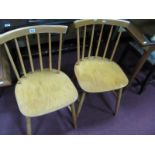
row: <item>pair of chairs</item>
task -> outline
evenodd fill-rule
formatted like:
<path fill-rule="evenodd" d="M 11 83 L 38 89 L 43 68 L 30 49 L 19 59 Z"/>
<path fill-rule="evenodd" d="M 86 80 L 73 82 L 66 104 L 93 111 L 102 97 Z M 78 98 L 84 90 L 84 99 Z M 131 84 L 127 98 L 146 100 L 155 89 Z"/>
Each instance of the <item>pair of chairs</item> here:
<path fill-rule="evenodd" d="M 82 95 L 79 101 L 77 112 L 76 112 L 74 104 L 78 98 L 78 94 L 77 90 L 74 85 L 70 79 L 65 73 L 61 71 L 61 64 L 62 50 L 63 34 L 65 34 L 67 30 L 67 26 L 59 26 L 45 25 L 26 27 L 10 31 L 0 35 L 0 42 L 1 46 L 4 46 L 9 59 L 15 74 L 18 80 L 15 87 L 15 95 L 18 106 L 20 111 L 26 118 L 27 134 L 32 134 L 31 125 L 31 117 L 35 117 L 50 113 L 58 110 L 65 107 L 69 107 L 72 115 L 73 125 L 76 129 L 77 125 L 77 117 L 78 117 L 82 107 L 86 93 L 96 93 L 115 90 L 118 90 L 117 99 L 115 110 L 115 114 L 117 113 L 119 108 L 122 92 L 122 88 L 128 84 L 128 80 L 126 76 L 119 66 L 113 60 L 121 35 L 124 30 L 122 27 L 127 24 L 125 21 L 117 20 L 100 20 L 78 20 L 74 22 L 75 27 L 77 31 L 77 61 L 74 67 L 75 74 L 78 82 L 83 91 Z M 40 38 L 40 33 L 47 33 L 48 37 L 48 44 L 49 64 L 49 68 L 44 68 Z M 37 39 L 39 59 L 40 70 L 35 70 L 30 43 L 29 35 L 36 35 Z M 59 45 L 58 60 L 57 69 L 52 67 L 52 37 L 53 33 L 59 35 Z M 26 69 L 21 52 L 18 41 L 21 37 L 25 39 L 26 44 L 28 53 L 31 70 L 31 72 L 27 72 Z M 19 60 L 22 70 L 23 74 L 24 75 L 20 77 L 14 61 L 9 48 L 9 41 L 13 41 L 16 47 Z M 103 32 L 104 25 L 109 25 L 111 26 L 106 45 L 104 49 L 104 53 L 102 56 L 98 56 L 100 49 L 100 45 L 102 40 Z M 106 58 L 106 55 L 114 28 L 119 26 L 118 36 L 114 45 L 110 59 Z M 95 55 L 91 56 L 95 31 L 95 26 L 101 26 L 97 45 Z M 88 56 L 86 56 L 86 47 L 87 27 L 92 26 L 92 31 L 90 39 L 90 43 L 88 52 Z M 81 41 L 80 33 L 82 28 L 83 30 L 83 40 L 82 50 L 81 52 L 80 39 Z"/>

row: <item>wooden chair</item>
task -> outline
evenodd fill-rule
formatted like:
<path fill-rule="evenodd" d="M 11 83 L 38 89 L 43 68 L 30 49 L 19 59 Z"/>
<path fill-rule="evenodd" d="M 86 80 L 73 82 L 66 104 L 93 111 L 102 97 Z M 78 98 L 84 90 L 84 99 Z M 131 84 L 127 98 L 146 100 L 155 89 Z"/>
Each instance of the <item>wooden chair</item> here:
<path fill-rule="evenodd" d="M 62 45 L 62 38 L 64 33 L 65 35 L 68 26 L 55 26 L 43 25 L 41 26 L 36 26 L 20 28 L 0 35 L 0 44 L 5 47 L 7 54 L 12 66 L 18 81 L 15 87 L 15 94 L 18 106 L 20 111 L 26 118 L 27 130 L 27 134 L 32 134 L 31 127 L 31 117 L 39 116 L 53 112 L 62 108 L 70 106 L 71 111 L 73 120 L 74 127 L 76 127 L 76 114 L 74 106 L 74 102 L 77 100 L 78 96 L 77 90 L 69 78 L 65 73 L 61 71 L 61 67 Z M 39 55 L 39 59 L 40 69 L 35 71 L 33 60 L 30 43 L 29 35 L 33 35 L 32 34 L 37 36 L 38 51 Z M 49 67 L 44 69 L 43 62 L 42 53 L 41 49 L 40 36 L 41 33 L 46 33 L 48 39 Z M 25 42 L 27 46 L 28 56 L 29 54 L 29 60 L 31 68 L 31 72 L 27 73 L 23 59 L 21 53 L 21 48 L 20 50 L 18 39 L 21 37 L 25 37 Z M 56 70 L 52 66 L 52 42 L 51 44 L 53 34 L 55 35 L 59 35 L 59 43 L 58 62 L 58 66 Z M 21 78 L 16 67 L 10 51 L 8 41 L 14 41 L 19 59 L 20 64 L 24 75 Z"/>
<path fill-rule="evenodd" d="M 98 19 L 100 20 L 78 20 L 74 22 L 75 27 L 77 30 L 77 61 L 74 67 L 75 74 L 78 82 L 83 91 L 79 104 L 77 112 L 77 117 L 78 117 L 82 107 L 86 94 L 87 93 L 97 93 L 111 91 L 118 90 L 118 93 L 116 97 L 117 100 L 114 113 L 115 115 L 118 111 L 122 94 L 122 88 L 128 85 L 128 80 L 126 76 L 118 64 L 113 61 L 114 56 L 120 39 L 122 33 L 125 29 L 122 27 L 126 27 L 128 23 L 126 21 L 118 20 L 104 20 Z M 98 56 L 99 54 L 100 49 L 100 45 L 102 38 L 103 29 L 105 25 L 109 25 L 111 27 L 110 30 L 106 43 L 104 50 L 103 48 L 102 56 Z M 118 28 L 117 27 L 119 28 L 117 38 L 113 48 L 112 53 L 109 59 L 107 58 L 106 57 L 111 38 L 114 28 Z M 95 53 L 94 56 L 91 56 L 93 44 L 93 41 L 95 33 L 95 26 L 101 26 L 98 41 L 96 48 L 96 50 L 92 52 Z M 88 53 L 88 55 L 86 55 L 85 45 L 87 36 L 86 37 L 87 28 L 88 26 L 92 26 L 92 30 L 90 39 L 90 43 Z M 81 28 L 83 30 L 82 51 L 80 51 L 80 32 Z"/>
<path fill-rule="evenodd" d="M 153 52 L 148 56 L 144 66 L 141 73 L 143 74 L 143 76 L 139 78 L 140 77 L 136 77 L 134 83 L 132 85 L 138 94 L 142 94 L 146 88 L 148 84 L 153 83 L 154 81 L 153 74 L 154 76 L 155 66 L 155 51 L 151 51 Z M 145 51 L 141 46 L 134 41 L 130 41 L 127 45 L 124 51 L 119 60 L 119 64 L 127 71 L 130 73 L 130 69 L 131 71 L 134 65 L 135 66 L 134 62 L 135 64 L 137 60 L 137 59 L 143 55 Z M 127 66 L 124 62 L 128 57 L 129 51 L 131 56 L 131 53 L 134 57 L 132 58 L 136 60 L 132 62 L 131 63 L 131 64 Z"/>

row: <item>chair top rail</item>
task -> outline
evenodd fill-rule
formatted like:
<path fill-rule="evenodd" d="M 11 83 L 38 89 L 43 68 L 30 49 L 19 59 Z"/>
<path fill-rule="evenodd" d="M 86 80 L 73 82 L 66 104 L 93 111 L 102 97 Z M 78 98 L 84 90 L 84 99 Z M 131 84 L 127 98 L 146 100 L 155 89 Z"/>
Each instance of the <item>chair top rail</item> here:
<path fill-rule="evenodd" d="M 39 25 L 35 26 L 32 26 L 20 28 L 9 31 L 0 35 L 0 44 L 2 44 L 15 38 L 17 38 L 27 35 L 41 33 L 66 33 L 68 26 L 56 25 Z"/>
<path fill-rule="evenodd" d="M 78 20 L 74 22 L 76 28 L 82 27 L 83 26 L 95 24 L 103 24 L 103 23 L 108 25 L 121 26 L 127 28 L 130 23 L 129 21 L 125 20 L 119 20 L 115 19 L 117 20 L 113 19 L 112 20 L 106 19 L 85 19 L 83 20 Z"/>
<path fill-rule="evenodd" d="M 150 42 L 144 34 L 140 31 L 128 20 L 111 19 L 96 19 L 98 20 L 92 19 L 85 19 L 83 20 L 78 20 L 74 22 L 75 28 L 81 28 L 79 27 L 95 24 L 99 24 L 104 23 L 105 25 L 108 24 L 106 25 L 120 26 L 126 28 L 130 33 L 134 39 L 140 43 L 140 45 L 145 46 L 155 46 L 155 43 Z"/>

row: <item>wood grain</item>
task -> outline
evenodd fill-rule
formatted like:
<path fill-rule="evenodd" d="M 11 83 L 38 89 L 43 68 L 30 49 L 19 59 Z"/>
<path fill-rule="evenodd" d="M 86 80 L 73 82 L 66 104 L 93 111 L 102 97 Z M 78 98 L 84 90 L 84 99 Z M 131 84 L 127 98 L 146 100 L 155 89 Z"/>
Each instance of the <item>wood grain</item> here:
<path fill-rule="evenodd" d="M 33 117 L 43 115 L 60 109 L 64 107 L 66 107 L 75 102 L 78 97 L 78 95 L 77 91 L 75 87 L 67 75 L 61 71 L 58 75 L 58 70 L 54 70 L 54 68 L 51 72 L 49 69 L 44 69 L 41 73 L 40 71 L 36 71 L 32 74 L 33 73 L 27 73 L 27 78 L 22 77 L 21 80 L 21 84 L 17 84 L 15 88 L 15 94 L 18 105 L 20 110 L 22 114 L 26 116 Z"/>
<path fill-rule="evenodd" d="M 77 78 L 79 84 L 82 89 L 86 92 L 93 93 L 109 91 L 119 89 L 126 86 L 128 84 L 128 80 L 125 74 L 118 64 L 105 58 L 104 59 L 100 57 L 92 57 L 90 58 L 86 58 L 74 67 L 75 74 Z"/>

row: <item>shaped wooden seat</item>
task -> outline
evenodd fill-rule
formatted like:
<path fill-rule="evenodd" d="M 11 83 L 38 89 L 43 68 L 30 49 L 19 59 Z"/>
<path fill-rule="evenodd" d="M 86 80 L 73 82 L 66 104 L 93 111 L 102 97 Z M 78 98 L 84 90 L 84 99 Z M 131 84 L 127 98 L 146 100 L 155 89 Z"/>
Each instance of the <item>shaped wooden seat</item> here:
<path fill-rule="evenodd" d="M 66 74 L 62 72 L 58 73 L 56 69 L 51 71 L 46 69 L 41 72 L 39 71 L 35 71 L 32 75 L 32 73 L 27 74 L 27 78 L 23 77 L 20 79 L 21 83 L 17 83 L 16 85 L 15 92 L 17 102 L 20 110 L 22 114 L 26 116 L 33 117 L 43 115 L 60 109 L 68 106 L 73 103 L 77 100 L 78 94 L 76 89 L 73 84 L 69 78 Z"/>
<path fill-rule="evenodd" d="M 119 20 L 101 20 L 103 19 L 94 20 L 88 19 L 90 20 L 78 20 L 74 22 L 75 27 L 77 30 L 77 61 L 74 68 L 75 74 L 78 82 L 80 86 L 83 91 L 79 104 L 77 114 L 78 117 L 79 115 L 87 92 L 88 93 L 97 93 L 102 92 L 111 91 L 115 92 L 116 99 L 116 103 L 115 110 L 114 114 L 116 114 L 118 111 L 122 94 L 122 88 L 126 86 L 128 84 L 128 80 L 126 76 L 118 64 L 113 61 L 122 32 L 124 32 L 129 23 L 127 21 Z M 110 43 L 111 43 L 111 39 L 114 29 L 115 31 L 115 37 L 116 39 L 110 49 L 112 49 L 110 58 L 106 58 Z M 106 38 L 108 39 L 103 38 L 107 35 L 104 36 L 103 30 L 105 26 L 110 28 L 108 31 L 108 35 Z M 94 52 L 94 40 L 97 40 L 93 38 L 96 36 L 98 35 L 96 49 Z M 91 26 L 92 28 L 91 34 L 89 38 L 88 39 L 87 30 L 90 30 Z M 103 39 L 107 40 L 106 41 L 106 43 L 102 45 L 104 45 L 101 51 L 101 45 Z M 99 33 L 95 31 L 95 27 L 100 27 L 100 31 Z M 88 41 L 90 37 L 90 44 L 86 43 L 86 37 Z M 81 40 L 81 32 L 83 32 L 82 39 L 83 37 L 82 43 Z M 88 49 L 85 49 L 87 45 Z M 102 52 L 103 54 L 100 53 Z"/>
<path fill-rule="evenodd" d="M 71 106 L 71 111 L 73 123 L 73 126 L 76 127 L 76 116 L 74 104 L 78 96 L 77 91 L 73 84 L 67 75 L 61 71 L 61 67 L 62 45 L 62 40 L 63 34 L 65 34 L 67 30 L 67 26 L 51 25 L 43 25 L 39 26 L 33 26 L 21 28 L 7 32 L 1 35 L 0 36 L 0 45 L 5 47 L 5 49 L 13 69 L 18 81 L 17 82 L 15 90 L 15 94 L 18 106 L 22 114 L 26 117 L 27 134 L 32 134 L 31 127 L 31 117 L 43 115 L 60 109 L 61 108 Z M 36 36 L 36 41 L 38 46 L 38 50 L 40 70 L 39 71 L 34 69 L 34 65 L 29 36 L 31 35 Z M 48 42 L 47 48 L 49 59 L 49 65 L 48 69 L 44 68 L 44 64 L 43 62 L 41 45 L 40 40 L 42 33 L 47 34 L 47 38 Z M 58 62 L 57 69 L 52 68 L 52 36 L 59 36 L 58 58 Z M 19 42 L 21 37 L 26 44 L 28 53 L 30 66 L 31 68 L 31 72 L 27 72 L 28 69 L 26 69 L 20 49 Z M 16 49 L 23 75 L 21 77 L 17 70 L 16 65 L 13 59 L 12 54 L 10 51 L 9 45 L 10 40 L 15 45 Z"/>
<path fill-rule="evenodd" d="M 128 80 L 126 76 L 122 70 L 119 66 L 119 65 L 112 61 L 109 61 L 111 60 L 105 58 L 99 57 L 93 58 L 95 57 L 92 57 L 88 58 L 90 59 L 86 58 L 81 61 L 80 61 L 78 65 L 75 65 L 75 74 L 77 78 L 78 82 L 80 86 L 85 92 L 92 93 L 103 92 L 107 91 L 116 90 L 124 87 L 128 84 Z"/>

